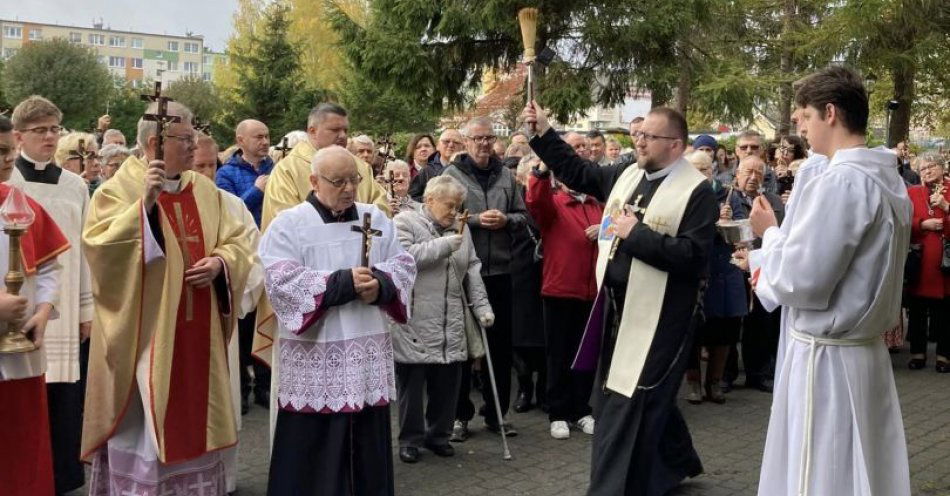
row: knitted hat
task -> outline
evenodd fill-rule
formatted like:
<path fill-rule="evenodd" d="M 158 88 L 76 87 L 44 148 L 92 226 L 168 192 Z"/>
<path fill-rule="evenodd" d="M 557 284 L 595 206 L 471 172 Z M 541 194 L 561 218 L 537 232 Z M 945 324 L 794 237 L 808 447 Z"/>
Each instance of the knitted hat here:
<path fill-rule="evenodd" d="M 698 136 L 694 141 L 692 145 L 694 149 L 699 149 L 700 147 L 707 146 L 715 150 L 718 145 L 716 139 L 708 135 L 703 134 Z"/>

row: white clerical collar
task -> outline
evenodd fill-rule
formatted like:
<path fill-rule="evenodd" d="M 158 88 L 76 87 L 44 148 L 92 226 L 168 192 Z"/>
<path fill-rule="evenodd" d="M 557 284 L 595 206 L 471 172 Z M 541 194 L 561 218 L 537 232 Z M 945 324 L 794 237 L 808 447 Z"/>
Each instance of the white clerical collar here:
<path fill-rule="evenodd" d="M 163 191 L 171 193 L 176 193 L 180 190 L 181 182 L 180 176 L 178 179 L 166 179 L 163 185 Z"/>
<path fill-rule="evenodd" d="M 654 172 L 645 171 L 645 176 L 648 181 L 653 181 L 668 176 L 677 165 L 677 161 L 661 169 Z"/>
<path fill-rule="evenodd" d="M 39 171 L 43 171 L 46 167 L 52 160 L 43 161 L 39 161 L 35 160 L 30 157 L 23 151 L 20 152 L 24 159 L 25 159 L 33 164 L 35 170 Z"/>

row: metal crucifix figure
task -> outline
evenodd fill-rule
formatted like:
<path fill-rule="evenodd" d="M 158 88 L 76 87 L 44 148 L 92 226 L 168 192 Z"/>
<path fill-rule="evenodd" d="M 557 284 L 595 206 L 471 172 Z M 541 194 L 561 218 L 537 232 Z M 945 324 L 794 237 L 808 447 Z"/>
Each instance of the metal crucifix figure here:
<path fill-rule="evenodd" d="M 367 212 L 363 214 L 362 226 L 352 226 L 351 231 L 362 233 L 361 264 L 362 267 L 369 267 L 369 256 L 372 245 L 372 237 L 378 237 L 383 234 L 380 230 L 372 228 L 371 223 L 371 214 Z"/>
<path fill-rule="evenodd" d="M 141 95 L 142 100 L 153 102 L 158 102 L 158 108 L 156 113 L 152 114 L 144 114 L 143 120 L 155 121 L 158 125 L 156 135 L 158 141 L 155 153 L 155 159 L 160 160 L 164 160 L 164 152 L 163 148 L 165 131 L 168 124 L 173 123 L 181 122 L 180 116 L 174 116 L 167 114 L 167 103 L 174 100 L 161 94 L 161 81 L 156 81 L 155 86 L 154 93 Z"/>
<path fill-rule="evenodd" d="M 86 159 L 90 157 L 90 153 L 86 152 L 85 139 L 78 139 L 77 149 L 69 151 L 69 158 L 74 160 L 74 158 L 79 160 L 80 172 L 81 173 L 85 171 L 85 165 Z"/>
<path fill-rule="evenodd" d="M 281 161 L 285 157 L 287 152 L 293 148 L 288 146 L 288 139 L 285 135 L 281 140 L 279 144 L 274 147 L 274 150 L 279 151 Z"/>

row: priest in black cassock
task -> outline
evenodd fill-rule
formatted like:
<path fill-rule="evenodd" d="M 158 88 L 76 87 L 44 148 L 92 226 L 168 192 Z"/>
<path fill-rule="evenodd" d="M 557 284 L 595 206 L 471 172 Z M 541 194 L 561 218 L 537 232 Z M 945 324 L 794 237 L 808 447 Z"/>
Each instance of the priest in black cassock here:
<path fill-rule="evenodd" d="M 699 305 L 718 214 L 716 198 L 707 180 L 682 157 L 687 141 L 687 125 L 681 113 L 668 108 L 653 108 L 634 137 L 638 156 L 637 167 L 602 166 L 577 156 L 550 126 L 543 110 L 534 102 L 523 110 L 524 121 L 537 132 L 529 144 L 559 180 L 575 191 L 589 194 L 607 203 L 598 238 L 597 280 L 599 291 L 574 367 L 578 369 L 598 369 L 593 401 L 597 426 L 593 440 L 589 496 L 618 495 L 659 496 L 665 494 L 687 477 L 695 477 L 703 470 L 684 420 L 674 401 L 686 368 L 694 328 L 701 317 Z"/>

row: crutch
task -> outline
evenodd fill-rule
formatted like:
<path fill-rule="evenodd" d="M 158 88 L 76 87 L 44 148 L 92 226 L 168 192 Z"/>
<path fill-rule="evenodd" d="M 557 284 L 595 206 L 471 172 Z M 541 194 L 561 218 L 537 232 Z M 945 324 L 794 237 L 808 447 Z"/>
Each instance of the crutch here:
<path fill-rule="evenodd" d="M 501 436 L 503 449 L 503 459 L 507 461 L 511 461 L 512 457 L 509 448 L 499 401 L 498 391 L 489 348 L 486 330 L 475 316 L 474 309 L 465 292 L 464 280 L 460 275 L 454 263 L 451 262 L 451 254 L 449 263 L 456 275 L 457 279 L 462 287 L 462 293 L 463 301 L 479 329 L 481 338 L 485 349 L 485 356 L 489 373 L 490 384 L 494 400 L 495 411 L 497 418 Z M 461 223 L 460 233 L 464 233 L 464 222 Z"/>

